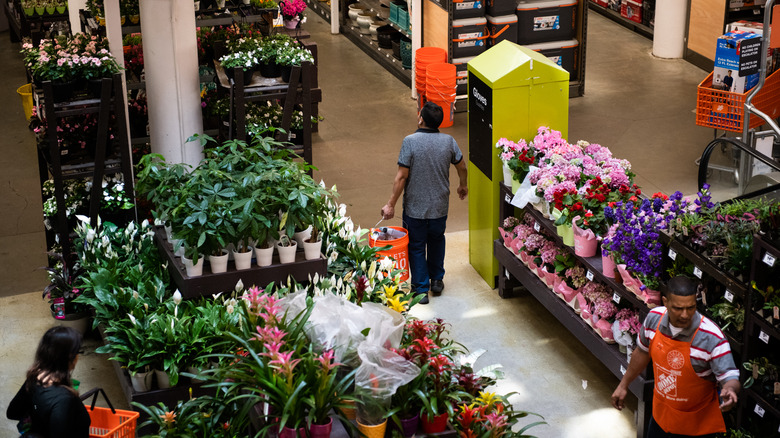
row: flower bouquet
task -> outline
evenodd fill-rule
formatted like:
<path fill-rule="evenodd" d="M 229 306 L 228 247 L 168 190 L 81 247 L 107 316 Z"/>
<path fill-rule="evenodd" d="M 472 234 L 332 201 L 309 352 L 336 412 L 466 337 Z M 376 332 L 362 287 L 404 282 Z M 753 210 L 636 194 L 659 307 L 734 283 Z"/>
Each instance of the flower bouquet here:
<path fill-rule="evenodd" d="M 636 310 L 625 308 L 618 311 L 615 315 L 615 320 L 612 326 L 612 331 L 614 339 L 619 345 L 622 352 L 627 352 L 627 348 L 634 348 L 636 336 L 642 327 Z"/>
<path fill-rule="evenodd" d="M 517 185 L 524 180 L 529 171 L 529 166 L 535 163 L 536 153 L 532 145 L 527 144 L 525 140 L 521 139 L 518 143 L 513 142 L 505 138 L 500 138 L 495 147 L 501 150 L 499 156 L 503 164 L 505 173 L 503 182 L 507 185 Z M 517 190 L 513 186 L 513 192 Z"/>

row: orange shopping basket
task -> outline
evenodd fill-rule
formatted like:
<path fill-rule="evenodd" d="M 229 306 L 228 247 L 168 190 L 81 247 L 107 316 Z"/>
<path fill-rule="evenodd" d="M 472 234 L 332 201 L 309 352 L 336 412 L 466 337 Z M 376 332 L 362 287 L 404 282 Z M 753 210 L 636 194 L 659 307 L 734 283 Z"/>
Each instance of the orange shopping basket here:
<path fill-rule="evenodd" d="M 102 388 L 95 388 L 82 395 L 80 399 L 84 400 L 92 396 L 91 406 L 87 407 L 91 421 L 89 433 L 90 438 L 135 438 L 136 425 L 139 414 L 138 412 L 114 409 Z M 96 407 L 95 405 L 98 393 L 102 393 L 109 407 L 109 408 Z"/>
<path fill-rule="evenodd" d="M 749 92 L 739 93 L 715 89 L 712 86 L 713 73 L 711 73 L 699 84 L 697 92 L 696 125 L 710 127 L 727 131 L 742 133 L 745 115 L 744 105 Z M 758 109 L 774 119 L 780 115 L 780 68 L 765 79 L 764 85 L 752 99 L 752 104 Z M 756 116 L 750 117 L 749 128 L 753 129 L 761 126 L 764 122 L 762 118 Z"/>

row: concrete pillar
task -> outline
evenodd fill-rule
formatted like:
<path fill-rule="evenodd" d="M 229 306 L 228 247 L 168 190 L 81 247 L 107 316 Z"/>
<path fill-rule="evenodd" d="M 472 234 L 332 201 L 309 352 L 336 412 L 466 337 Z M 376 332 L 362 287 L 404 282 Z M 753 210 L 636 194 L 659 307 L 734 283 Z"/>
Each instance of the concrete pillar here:
<path fill-rule="evenodd" d="M 200 102 L 200 92 L 194 7 L 192 0 L 142 0 L 140 6 L 147 98 L 152 152 L 162 154 L 169 163 L 185 163 L 196 166 L 204 156 L 199 142 L 186 143 L 187 138 L 194 134 L 203 132 Z"/>
<path fill-rule="evenodd" d="M 684 42 L 688 2 L 679 0 L 657 0 L 655 8 L 653 39 L 653 55 L 662 58 L 682 58 L 684 50 Z"/>

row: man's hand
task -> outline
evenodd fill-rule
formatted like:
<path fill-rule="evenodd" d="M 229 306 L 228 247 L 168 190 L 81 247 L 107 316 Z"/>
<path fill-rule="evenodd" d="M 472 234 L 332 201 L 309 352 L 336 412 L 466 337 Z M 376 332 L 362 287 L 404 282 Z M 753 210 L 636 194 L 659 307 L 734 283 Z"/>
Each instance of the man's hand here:
<path fill-rule="evenodd" d="M 733 408 L 738 401 L 738 397 L 736 392 L 739 388 L 738 380 L 734 379 L 726 382 L 722 387 L 720 393 L 720 400 L 721 398 L 720 408 L 722 412 L 726 412 Z"/>
<path fill-rule="evenodd" d="M 459 185 L 457 189 L 457 192 L 460 200 L 464 200 L 466 197 L 468 193 L 468 187 L 464 185 Z"/>
<path fill-rule="evenodd" d="M 611 398 L 612 406 L 619 410 L 622 410 L 624 406 L 624 400 L 627 394 L 627 390 L 621 385 L 619 385 L 612 394 Z"/>
<path fill-rule="evenodd" d="M 392 219 L 394 216 L 394 206 L 393 206 L 389 203 L 382 207 L 381 212 L 383 219 L 386 220 Z"/>

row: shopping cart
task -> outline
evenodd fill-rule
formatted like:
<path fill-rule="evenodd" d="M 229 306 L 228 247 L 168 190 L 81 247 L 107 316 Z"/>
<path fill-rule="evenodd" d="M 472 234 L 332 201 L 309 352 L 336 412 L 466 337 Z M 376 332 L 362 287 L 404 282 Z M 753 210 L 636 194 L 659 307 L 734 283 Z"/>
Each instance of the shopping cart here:
<path fill-rule="evenodd" d="M 102 388 L 95 388 L 81 395 L 82 401 L 92 397 L 91 405 L 87 408 L 91 421 L 89 433 L 90 438 L 135 438 L 136 425 L 139 414 L 138 412 L 114 409 L 111 403 Z M 102 394 L 107 403 L 109 408 L 96 407 L 97 395 Z"/>
<path fill-rule="evenodd" d="M 753 159 L 758 159 L 776 171 L 780 171 L 780 165 L 772 158 L 757 151 L 755 146 L 758 138 L 773 137 L 773 143 L 780 143 L 780 128 L 775 120 L 780 116 L 780 67 L 767 78 L 767 47 L 776 47 L 771 40 L 772 13 L 775 0 L 768 0 L 765 6 L 762 43 L 759 67 L 759 83 L 746 93 L 737 93 L 713 88 L 712 73 L 699 84 L 697 92 L 696 124 L 726 131 L 742 133 L 741 137 L 721 137 L 714 140 L 706 147 L 699 161 L 699 187 L 705 182 L 709 169 L 733 172 L 738 186 L 738 194 L 743 194 L 752 173 Z M 709 158 L 715 147 L 720 146 L 725 149 L 726 144 L 734 147 L 734 167 L 709 164 Z M 769 130 L 759 132 L 754 130 L 765 124 L 769 126 Z M 751 114 L 759 116 L 751 119 Z"/>

